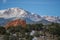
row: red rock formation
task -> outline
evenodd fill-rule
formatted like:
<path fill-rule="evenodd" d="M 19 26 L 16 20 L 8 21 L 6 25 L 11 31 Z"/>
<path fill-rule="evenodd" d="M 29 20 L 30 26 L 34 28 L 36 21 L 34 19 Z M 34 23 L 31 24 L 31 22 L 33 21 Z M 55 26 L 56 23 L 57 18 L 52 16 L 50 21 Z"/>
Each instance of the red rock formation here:
<path fill-rule="evenodd" d="M 24 20 L 18 19 L 13 21 L 6 23 L 8 24 L 4 27 L 7 28 L 13 26 L 15 27 L 19 25 L 23 26 L 21 27 L 26 27 L 26 21 Z"/>

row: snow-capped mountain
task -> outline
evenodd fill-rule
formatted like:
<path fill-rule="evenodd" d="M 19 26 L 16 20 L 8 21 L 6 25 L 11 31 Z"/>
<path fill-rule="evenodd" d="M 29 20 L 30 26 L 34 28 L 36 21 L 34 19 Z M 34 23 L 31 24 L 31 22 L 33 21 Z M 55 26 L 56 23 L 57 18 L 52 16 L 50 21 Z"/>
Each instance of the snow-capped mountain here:
<path fill-rule="evenodd" d="M 29 18 L 34 21 L 39 21 L 40 19 L 38 18 L 42 18 L 40 16 L 32 13 L 24 10 L 20 8 L 9 8 L 11 9 L 1 10 L 0 11 L 0 18 L 5 18 L 6 19 L 15 17 L 18 18 Z"/>
<path fill-rule="evenodd" d="M 43 17 L 39 15 L 29 12 L 21 8 L 7 8 L 9 9 L 1 10 L 0 11 L 0 24 L 4 23 L 5 24 L 7 22 L 17 19 L 22 19 L 26 20 L 27 23 L 42 23 L 40 22 L 44 23 L 55 22 L 60 23 L 60 17 L 48 16 L 43 16 Z"/>

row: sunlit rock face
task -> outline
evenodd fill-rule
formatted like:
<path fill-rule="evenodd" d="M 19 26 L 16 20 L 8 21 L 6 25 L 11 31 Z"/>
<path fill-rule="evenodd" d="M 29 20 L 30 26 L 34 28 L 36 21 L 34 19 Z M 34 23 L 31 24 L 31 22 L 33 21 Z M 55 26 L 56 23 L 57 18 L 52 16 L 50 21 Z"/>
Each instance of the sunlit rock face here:
<path fill-rule="evenodd" d="M 15 27 L 19 25 L 21 25 L 23 27 L 27 26 L 26 25 L 26 21 L 25 20 L 17 19 L 13 21 L 7 23 L 5 27 L 7 28 L 10 27 Z"/>

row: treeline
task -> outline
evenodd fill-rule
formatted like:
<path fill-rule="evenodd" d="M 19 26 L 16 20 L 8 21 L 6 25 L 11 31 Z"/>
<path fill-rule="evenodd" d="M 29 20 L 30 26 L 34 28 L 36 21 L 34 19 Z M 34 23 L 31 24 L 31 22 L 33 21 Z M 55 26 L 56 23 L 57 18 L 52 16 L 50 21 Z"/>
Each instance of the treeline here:
<path fill-rule="evenodd" d="M 29 35 L 32 30 L 39 31 L 43 31 L 44 33 L 47 32 L 53 35 L 53 39 L 55 34 L 58 38 L 58 40 L 60 40 L 60 24 L 56 23 L 52 23 L 48 25 L 38 24 L 30 24 L 32 25 L 28 24 L 27 23 L 26 27 L 21 27 L 23 26 L 19 25 L 15 27 L 12 26 L 6 29 L 4 28 L 6 27 L 0 26 L 0 35 L 8 35 L 16 33 L 18 38 L 19 34 L 18 36 L 19 32 L 22 36 L 20 37 L 24 38 L 24 37 L 29 40 L 30 40 L 34 37 Z M 29 33 L 28 34 L 26 37 L 25 33 Z M 39 36 L 39 34 L 38 34 L 34 36 Z M 8 40 L 7 38 L 6 40 Z"/>

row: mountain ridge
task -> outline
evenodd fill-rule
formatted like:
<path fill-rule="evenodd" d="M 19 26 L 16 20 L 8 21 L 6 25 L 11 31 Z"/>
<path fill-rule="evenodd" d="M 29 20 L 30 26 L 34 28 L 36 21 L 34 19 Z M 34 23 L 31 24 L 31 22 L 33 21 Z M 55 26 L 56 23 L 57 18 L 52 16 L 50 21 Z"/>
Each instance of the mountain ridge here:
<path fill-rule="evenodd" d="M 1 20 L 2 22 L 1 18 L 3 18 L 3 22 L 5 24 L 4 22 L 7 21 L 7 22 L 18 19 L 22 19 L 26 20 L 26 23 L 31 23 L 29 24 L 36 23 L 42 23 L 40 22 L 45 23 L 43 22 L 48 23 L 52 22 L 56 23 L 60 23 L 60 16 L 41 16 L 37 14 L 33 13 L 32 13 L 21 8 L 8 8 L 10 9 L 0 10 L 0 25 L 2 23 Z"/>

